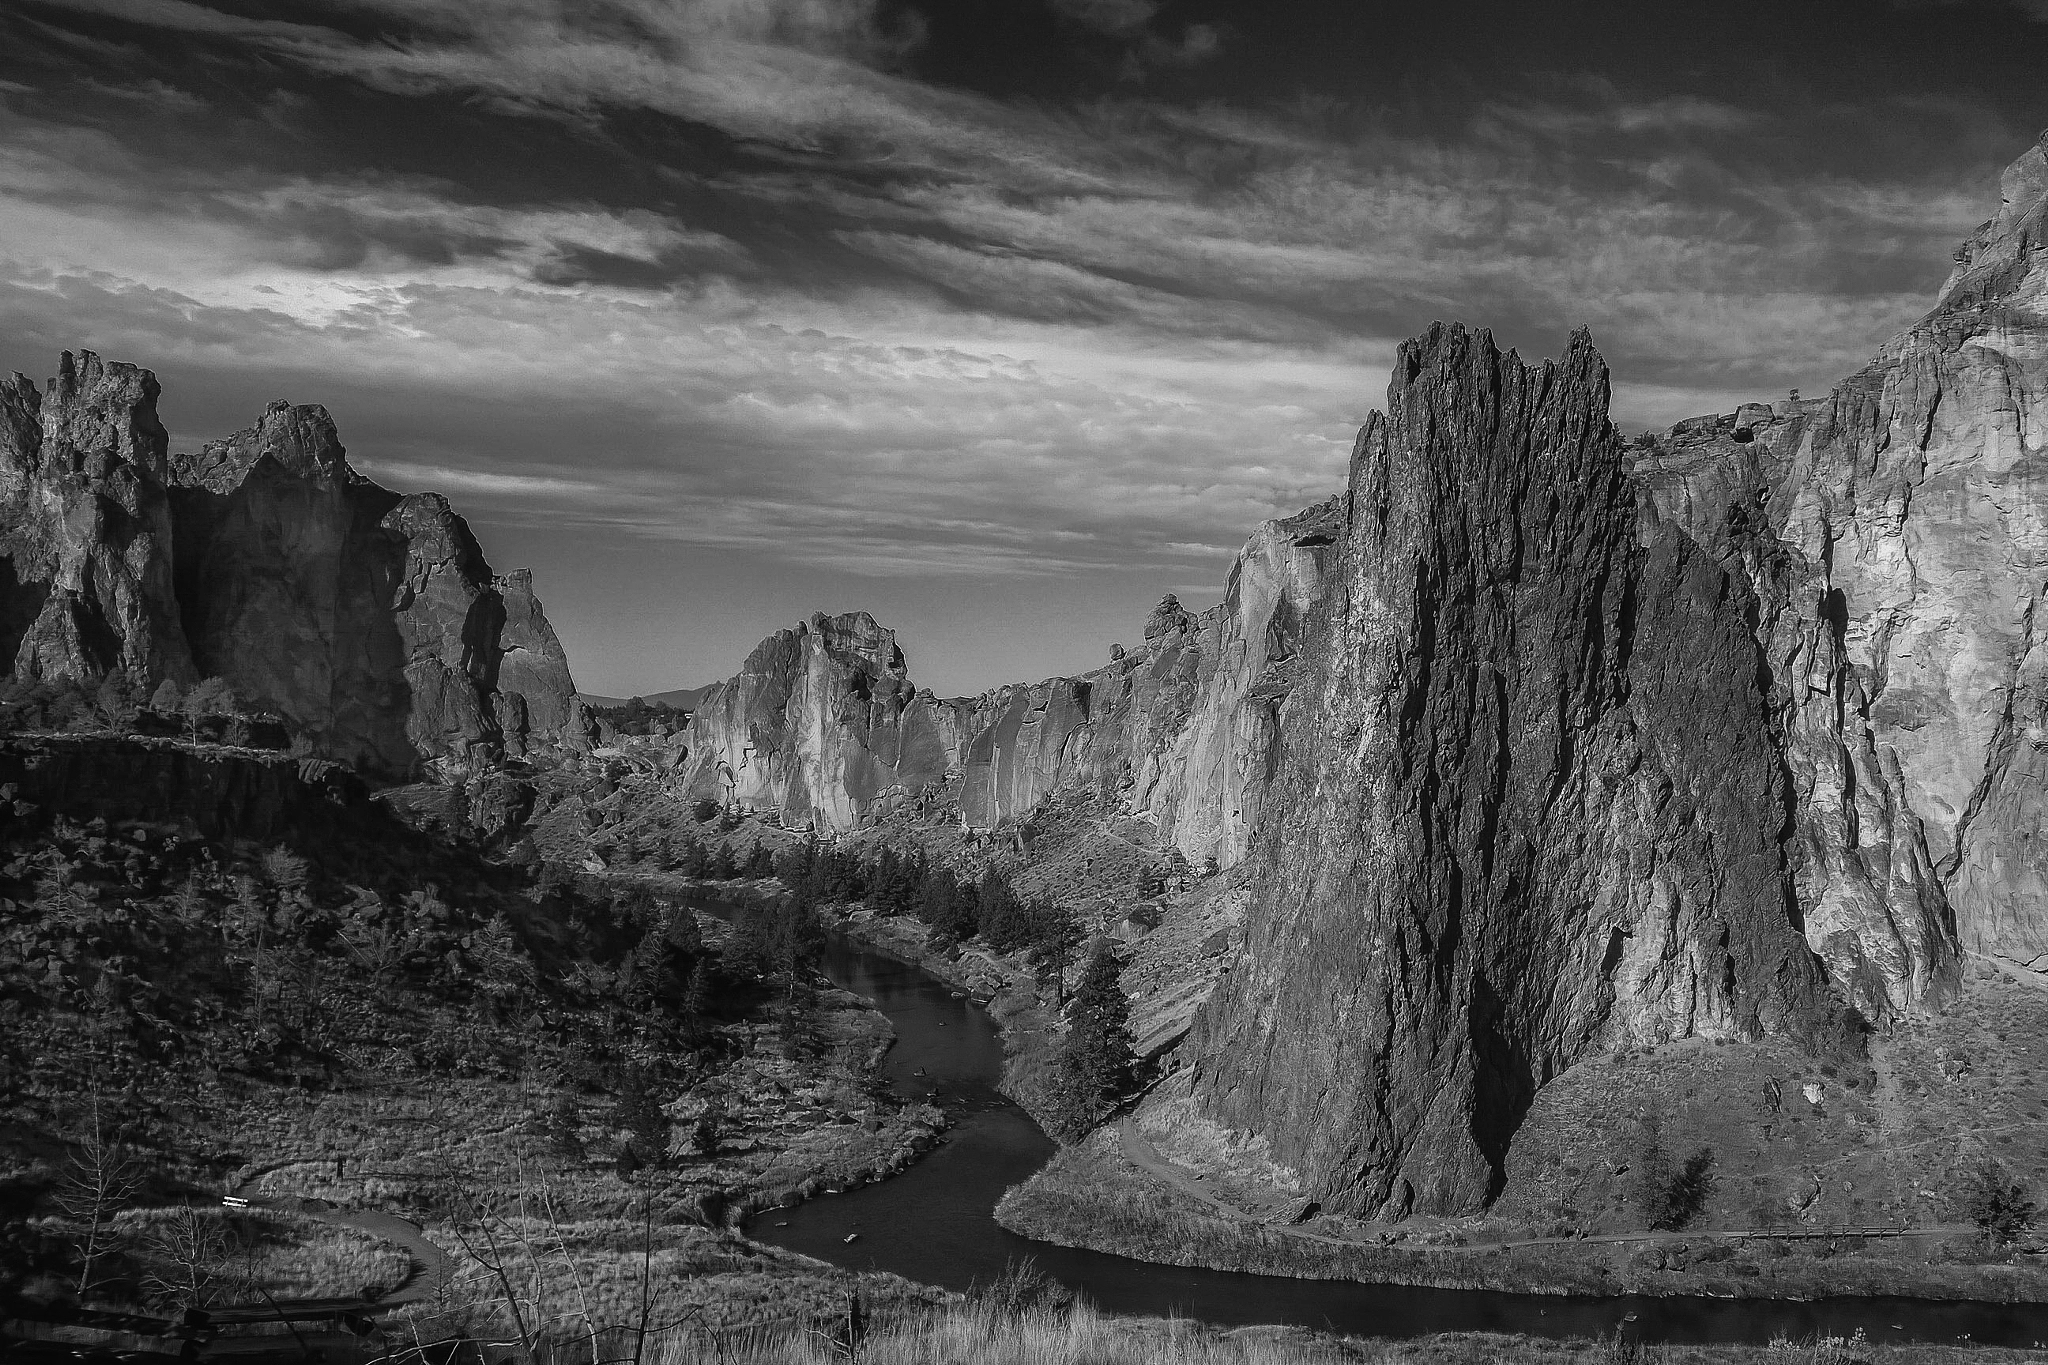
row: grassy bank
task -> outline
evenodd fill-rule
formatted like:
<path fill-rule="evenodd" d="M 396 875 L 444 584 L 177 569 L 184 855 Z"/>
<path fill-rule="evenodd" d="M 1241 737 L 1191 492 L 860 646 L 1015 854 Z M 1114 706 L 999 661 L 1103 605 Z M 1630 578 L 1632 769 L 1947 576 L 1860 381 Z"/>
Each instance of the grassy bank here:
<path fill-rule="evenodd" d="M 1971 1243 L 1936 1250 L 1949 1259 L 1929 1260 L 1926 1247 L 1855 1237 L 1814 1241 L 1725 1242 L 1703 1236 L 1663 1244 L 1591 1243 L 1501 1249 L 1327 1243 L 1285 1229 L 1226 1217 L 1149 1177 L 1119 1153 L 1111 1132 L 1063 1151 L 1032 1179 L 1010 1190 L 997 1209 L 997 1220 L 1011 1231 L 1038 1240 L 1169 1264 L 1295 1277 L 1533 1293 L 1603 1295 L 1637 1293 L 1809 1299 L 1839 1295 L 1878 1295 L 2025 1303 L 2048 1297 L 2048 1270 L 2034 1264 L 2016 1265 Z"/>
<path fill-rule="evenodd" d="M 1296 1328 L 1220 1329 L 1189 1321 L 1110 1317 L 1083 1305 L 1039 1305 L 1017 1310 L 980 1299 L 880 1321 L 865 1337 L 857 1356 L 866 1365 L 1495 1365 L 1834 1365 L 1998 1365 L 2040 1359 L 2039 1353 L 1995 1349 L 1883 1344 L 1832 1339 L 1764 1345 L 1664 1346 L 1609 1340 L 1557 1340 L 1494 1334 L 1454 1334 L 1401 1342 L 1342 1338 Z M 714 1352 L 703 1338 L 681 1334 L 661 1340 L 647 1356 L 650 1365 L 689 1365 L 715 1356 L 724 1365 L 826 1365 L 849 1358 L 828 1332 L 791 1327 L 727 1337 Z"/>

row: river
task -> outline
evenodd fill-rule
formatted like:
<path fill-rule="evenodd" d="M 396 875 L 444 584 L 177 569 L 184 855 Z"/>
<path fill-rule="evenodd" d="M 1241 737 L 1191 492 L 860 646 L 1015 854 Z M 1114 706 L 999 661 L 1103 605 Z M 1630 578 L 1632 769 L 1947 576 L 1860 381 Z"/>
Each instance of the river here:
<path fill-rule="evenodd" d="M 1032 1241 L 999 1227 L 992 1212 L 1005 1189 L 1024 1180 L 1049 1159 L 1056 1147 L 1024 1112 L 996 1090 L 1005 1056 L 997 1027 L 984 1010 L 920 969 L 833 934 L 821 966 L 835 984 L 873 1000 L 892 1022 L 899 1038 L 883 1064 L 887 1081 L 899 1096 L 942 1104 L 955 1122 L 944 1143 L 893 1178 L 758 1216 L 748 1227 L 750 1236 L 852 1269 L 885 1271 L 959 1291 L 994 1280 L 1010 1262 L 1032 1257 L 1039 1268 L 1109 1312 L 1193 1318 L 1226 1326 L 1283 1322 L 1359 1336 L 1404 1337 L 1469 1330 L 1580 1338 L 1611 1334 L 1625 1321 L 1632 1336 L 1674 1343 L 1750 1342 L 1863 1332 L 1872 1341 L 1919 1341 L 2026 1347 L 2048 1343 L 2048 1305 L 2007 1305 L 1858 1297 L 1813 1301 L 1634 1296 L 1586 1298 L 1308 1280 L 1171 1267 Z"/>

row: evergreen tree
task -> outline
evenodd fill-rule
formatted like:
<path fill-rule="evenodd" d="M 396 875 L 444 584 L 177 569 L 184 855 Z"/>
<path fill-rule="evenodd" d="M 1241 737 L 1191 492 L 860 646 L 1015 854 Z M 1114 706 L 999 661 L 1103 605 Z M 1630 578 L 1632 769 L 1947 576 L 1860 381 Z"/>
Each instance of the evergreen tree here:
<path fill-rule="evenodd" d="M 817 847 L 814 838 L 788 846 L 774 856 L 774 874 L 792 894 L 800 898 L 807 894 L 810 886 Z"/>
<path fill-rule="evenodd" d="M 1106 1118 L 1131 1082 L 1134 1063 L 1128 1031 L 1128 1003 L 1121 989 L 1119 964 L 1106 941 L 1099 941 L 1075 991 L 1070 1030 L 1058 1054 L 1053 1108 L 1057 1127 L 1070 1139 L 1086 1133 Z"/>
<path fill-rule="evenodd" d="M 739 869 L 736 857 L 729 843 L 720 841 L 710 855 L 705 876 L 712 880 L 729 881 L 738 876 Z"/>
<path fill-rule="evenodd" d="M 1036 907 L 1033 914 L 1036 946 L 1039 952 L 1039 967 L 1042 981 L 1049 981 L 1053 988 L 1056 1001 L 1065 1006 L 1065 975 L 1081 945 L 1081 927 L 1072 910 L 1063 903 L 1047 901 Z"/>
<path fill-rule="evenodd" d="M 614 1112 L 614 1127 L 627 1134 L 625 1148 L 642 1165 L 659 1165 L 665 1157 L 669 1140 L 668 1122 L 655 1091 L 654 1079 L 646 1069 L 636 1064 L 629 1064 L 622 1075 Z"/>

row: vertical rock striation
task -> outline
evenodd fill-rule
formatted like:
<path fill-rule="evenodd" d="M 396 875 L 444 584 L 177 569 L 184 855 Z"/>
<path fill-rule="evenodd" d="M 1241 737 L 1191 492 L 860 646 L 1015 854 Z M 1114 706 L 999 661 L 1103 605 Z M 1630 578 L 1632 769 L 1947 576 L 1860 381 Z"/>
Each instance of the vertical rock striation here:
<path fill-rule="evenodd" d="M 400 496 L 354 472 L 325 409 L 273 402 L 253 426 L 192 454 L 166 458 L 154 377 L 133 366 L 104 364 L 90 353 L 66 357 L 45 398 L 18 375 L 0 389 L 0 636 L 16 676 L 94 678 L 121 669 L 152 683 L 220 675 L 250 701 L 280 713 L 317 753 L 395 777 L 428 766 L 471 768 L 550 740 L 565 722 L 573 689 L 566 658 L 523 572 L 496 579 L 465 522 L 436 494 Z"/>
<path fill-rule="evenodd" d="M 949 761 L 941 704 L 912 686 L 895 636 L 863 612 L 832 616 L 821 613 L 762 642 L 747 658 L 738 676 L 709 688 L 693 711 L 677 785 L 689 795 L 734 801 L 774 812 L 787 822 L 838 831 L 854 827 L 885 798 L 901 799 L 946 776 Z"/>
<path fill-rule="evenodd" d="M 1754 580 L 1764 608 L 1759 625 L 1798 789 L 1798 892 L 1810 939 L 1860 1008 L 1873 1019 L 1942 997 L 1956 986 L 1955 945 L 2048 969 L 2048 855 L 2038 831 L 2048 810 L 2048 662 L 2039 639 L 2048 570 L 2048 252 L 2048 139 L 2005 172 L 2000 211 L 1962 246 L 1935 310 L 1827 396 L 1682 423 L 1641 454 L 1639 468 L 1658 505 Z"/>
<path fill-rule="evenodd" d="M 1195 1091 L 1224 1122 L 1264 1134 L 1327 1206 L 1359 1214 L 1476 1210 L 1498 1191 L 1507 1144 L 1537 1088 L 1594 1046 L 1699 1035 L 1838 1041 L 1845 1025 L 1799 929 L 1788 877 L 1789 791 L 1771 731 L 1747 587 L 1638 501 L 1607 413 L 1608 373 L 1583 331 L 1560 361 L 1529 367 L 1481 334 L 1441 325 L 1401 348 L 1384 418 L 1374 415 L 1354 450 L 1337 577 L 1305 648 L 1308 674 L 1281 736 L 1274 803 L 1258 839 L 1247 952 L 1197 1021 Z"/>
<path fill-rule="evenodd" d="M 117 669 L 151 677 L 191 678 L 193 665 L 180 630 L 170 568 L 173 533 L 163 484 L 167 436 L 156 415 L 157 382 L 148 371 L 83 353 L 75 359 L 67 352 L 43 395 L 21 374 L 0 383 L 0 658 L 15 675 L 31 678 L 96 677 Z"/>
<path fill-rule="evenodd" d="M 962 703 L 962 813 L 969 826 L 988 829 L 1025 815 L 1056 788 L 1086 788 L 1128 812 L 1152 815 L 1167 843 L 1198 864 L 1209 857 L 1226 867 L 1242 859 L 1266 799 L 1280 717 L 1297 677 L 1300 640 L 1322 591 L 1340 513 L 1335 499 L 1258 527 L 1232 564 L 1222 603 L 1199 614 L 1189 613 L 1169 594 L 1147 620 L 1141 645 L 1084 677 L 1002 688 Z"/>
<path fill-rule="evenodd" d="M 1259 527 L 1233 564 L 1222 604 L 1196 615 L 1168 596 L 1144 626 L 1144 643 L 1085 676 L 1001 687 L 976 697 L 944 700 L 913 688 L 893 636 L 864 614 L 814 618 L 761 643 L 736 677 L 711 689 L 695 707 L 679 783 L 692 796 L 725 796 L 829 829 L 846 830 L 954 772 L 960 776 L 961 817 L 972 828 L 990 830 L 1020 821 L 1056 790 L 1088 790 L 1125 811 L 1153 815 L 1166 838 L 1195 863 L 1212 856 L 1226 866 L 1242 858 L 1264 802 L 1281 714 L 1297 673 L 1300 642 L 1331 559 L 1339 511 L 1335 500 Z"/>

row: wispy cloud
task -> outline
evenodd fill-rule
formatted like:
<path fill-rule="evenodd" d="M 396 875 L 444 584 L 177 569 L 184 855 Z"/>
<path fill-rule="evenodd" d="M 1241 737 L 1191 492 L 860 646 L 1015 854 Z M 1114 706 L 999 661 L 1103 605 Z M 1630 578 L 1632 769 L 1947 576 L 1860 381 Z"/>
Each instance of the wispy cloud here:
<path fill-rule="evenodd" d="M 274 394 L 330 404 L 362 465 L 398 487 L 443 487 L 499 525 L 777 558 L 822 574 L 1001 582 L 1139 572 L 1182 584 L 1214 570 L 1257 520 L 1321 498 L 1340 481 L 1351 431 L 1376 402 L 1395 343 L 1440 316 L 1496 326 L 1506 341 L 1542 351 L 1587 322 L 1615 368 L 1621 418 L 1662 422 L 1837 378 L 1926 303 L 1953 240 L 1985 214 L 1991 186 L 1983 159 L 1888 177 L 1821 173 L 1772 161 L 1790 134 L 1783 112 L 1567 74 L 1474 100 L 1455 126 L 1418 131 L 1369 108 L 1306 100 L 1167 100 L 1134 83 L 1088 101 L 999 97 L 919 78 L 922 27 L 871 0 L 338 0 L 281 23 L 186 0 L 52 0 L 44 6 L 202 45 L 199 67 L 264 74 L 235 99 L 147 60 L 151 44 L 101 37 L 66 106 L 37 79 L 0 84 L 0 345 L 25 368 L 79 343 L 184 375 L 200 399 L 166 399 L 181 441 L 222 434 Z M 1150 0 L 1061 0 L 1066 23 L 1152 72 L 1228 57 L 1228 32 L 1175 24 Z M 457 119 L 488 165 L 341 149 L 325 97 L 338 83 L 396 123 L 398 109 Z M 1990 149 L 2007 131 L 1973 106 L 1883 105 L 1893 125 Z"/>

